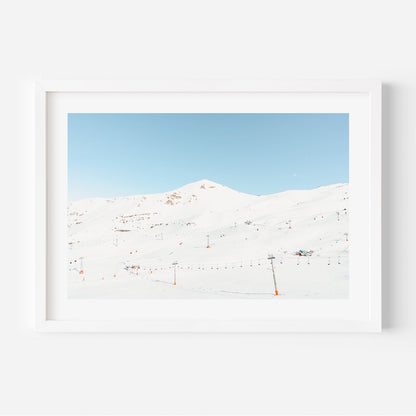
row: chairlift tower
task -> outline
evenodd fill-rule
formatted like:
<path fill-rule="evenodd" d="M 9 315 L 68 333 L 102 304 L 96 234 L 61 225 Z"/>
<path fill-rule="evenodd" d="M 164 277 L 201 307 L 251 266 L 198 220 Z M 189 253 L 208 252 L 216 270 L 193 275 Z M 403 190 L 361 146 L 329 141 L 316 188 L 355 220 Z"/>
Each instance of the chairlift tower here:
<path fill-rule="evenodd" d="M 273 259 L 274 261 L 275 257 L 275 256 L 271 254 L 268 255 L 268 260 L 270 260 L 271 265 L 272 269 L 274 285 L 275 289 L 275 295 L 278 296 L 278 293 L 276 279 L 275 275 Z"/>
<path fill-rule="evenodd" d="M 85 281 L 85 277 L 84 262 L 83 263 L 84 257 L 80 257 L 79 259 L 80 261 L 80 269 L 79 274 L 83 276 L 82 280 Z"/>
<path fill-rule="evenodd" d="M 173 262 L 172 264 L 174 268 L 174 285 L 176 285 L 176 270 L 178 263 L 177 261 Z"/>

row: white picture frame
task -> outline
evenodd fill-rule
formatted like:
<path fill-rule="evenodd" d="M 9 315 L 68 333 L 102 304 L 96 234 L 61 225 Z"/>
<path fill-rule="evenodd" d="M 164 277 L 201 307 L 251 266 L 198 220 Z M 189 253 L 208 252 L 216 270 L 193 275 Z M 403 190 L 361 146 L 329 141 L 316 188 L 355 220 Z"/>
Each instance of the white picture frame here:
<path fill-rule="evenodd" d="M 264 80 L 237 81 L 225 80 L 147 81 L 39 81 L 36 86 L 36 189 L 37 193 L 36 214 L 36 329 L 43 332 L 380 332 L 382 327 L 381 320 L 381 82 L 371 80 L 298 80 L 294 81 Z M 351 244 L 357 244 L 357 252 L 364 252 L 352 273 L 363 275 L 354 277 L 363 290 L 357 289 L 350 303 L 337 304 L 333 301 L 327 301 L 319 311 L 319 302 L 314 300 L 284 301 L 278 311 L 268 302 L 254 306 L 252 302 L 243 300 L 234 304 L 236 312 L 230 315 L 226 303 L 222 306 L 224 314 L 213 314 L 213 308 L 207 307 L 198 314 L 189 314 L 190 304 L 186 299 L 182 305 L 162 300 L 157 302 L 157 308 L 166 308 L 165 314 L 152 312 L 152 301 L 126 300 L 115 303 L 110 301 L 95 301 L 94 308 L 109 310 L 108 314 L 94 315 L 85 313 L 89 307 L 76 300 L 79 312 L 67 313 L 71 308 L 56 307 L 59 302 L 55 288 L 59 279 L 65 279 L 57 273 L 52 273 L 57 247 L 51 235 L 57 226 L 57 207 L 65 206 L 65 201 L 52 188 L 62 166 L 54 162 L 53 152 L 59 138 L 50 131 L 59 111 L 66 111 L 61 97 L 71 97 L 71 106 L 79 106 L 79 112 L 90 111 L 94 107 L 99 112 L 106 112 L 100 104 L 100 95 L 113 109 L 119 106 L 121 112 L 127 112 L 123 105 L 142 94 L 167 94 L 174 99 L 176 94 L 212 97 L 215 106 L 216 95 L 229 94 L 243 94 L 248 97 L 284 95 L 290 104 L 287 112 L 308 99 L 312 109 L 314 97 L 336 97 L 342 108 L 343 98 L 353 107 L 355 97 L 361 104 L 357 106 L 357 119 L 361 117 L 362 128 L 357 124 L 355 144 L 350 147 L 350 167 L 354 166 L 357 188 L 355 206 L 362 210 L 361 227 L 357 227 Z M 85 108 L 83 104 L 90 95 L 95 97 Z M 182 311 L 175 316 L 169 312 L 178 310 Z M 118 312 L 111 316 L 113 306 Z M 255 310 L 256 314 L 251 314 L 245 310 Z M 61 198 L 60 204 L 51 201 L 57 199 Z M 54 309 L 61 311 L 56 315 Z M 353 272 L 361 269 L 365 272 Z"/>

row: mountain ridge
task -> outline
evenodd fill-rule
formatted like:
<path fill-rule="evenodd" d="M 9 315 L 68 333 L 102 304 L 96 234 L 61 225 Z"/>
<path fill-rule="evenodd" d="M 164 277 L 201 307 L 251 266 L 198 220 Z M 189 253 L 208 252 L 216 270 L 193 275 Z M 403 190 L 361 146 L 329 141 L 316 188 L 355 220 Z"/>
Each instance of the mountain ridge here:
<path fill-rule="evenodd" d="M 186 184 L 172 190 L 157 193 L 137 194 L 132 194 L 124 196 L 106 197 L 96 197 L 84 198 L 68 201 L 68 203 L 75 203 L 88 200 L 94 201 L 105 200 L 125 199 L 130 198 L 136 198 L 158 196 L 175 193 L 181 191 L 194 191 L 200 189 L 206 190 L 215 189 L 224 189 L 232 191 L 239 194 L 257 197 L 264 197 L 293 192 L 305 192 L 317 190 L 323 188 L 335 187 L 339 186 L 348 185 L 348 183 L 341 183 L 343 182 L 328 185 L 324 185 L 309 189 L 291 189 L 274 193 L 261 195 L 257 194 L 252 194 L 246 193 L 207 179 L 204 179 Z"/>

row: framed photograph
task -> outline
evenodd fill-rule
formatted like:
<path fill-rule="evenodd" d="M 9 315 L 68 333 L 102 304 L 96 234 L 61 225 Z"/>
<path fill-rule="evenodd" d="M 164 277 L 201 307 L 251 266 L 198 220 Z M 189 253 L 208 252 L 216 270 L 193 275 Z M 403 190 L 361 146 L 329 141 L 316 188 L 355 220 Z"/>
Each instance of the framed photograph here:
<path fill-rule="evenodd" d="M 37 281 L 37 328 L 42 331 L 179 332 L 376 332 L 381 330 L 381 82 L 353 80 L 327 81 L 192 81 L 42 81 L 37 84 Z"/>

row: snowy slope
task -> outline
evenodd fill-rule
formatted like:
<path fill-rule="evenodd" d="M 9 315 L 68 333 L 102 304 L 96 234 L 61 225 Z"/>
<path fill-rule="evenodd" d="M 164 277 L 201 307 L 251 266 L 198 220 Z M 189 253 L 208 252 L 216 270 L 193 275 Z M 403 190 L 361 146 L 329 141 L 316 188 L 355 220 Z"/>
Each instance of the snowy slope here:
<path fill-rule="evenodd" d="M 348 184 L 338 184 L 305 191 L 289 191 L 272 195 L 258 196 L 245 194 L 208 180 L 201 180 L 167 193 L 114 198 L 93 198 L 69 203 L 68 210 L 68 292 L 70 297 L 123 297 L 269 297 L 275 294 L 269 254 L 274 254 L 279 297 L 348 297 Z M 311 257 L 301 257 L 294 255 L 299 249 L 313 251 Z M 173 286 L 175 262 L 176 266 L 177 285 Z"/>

